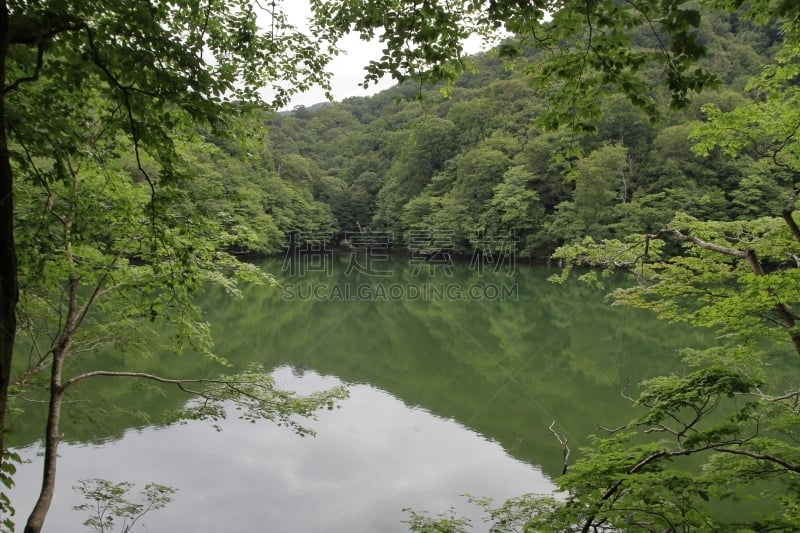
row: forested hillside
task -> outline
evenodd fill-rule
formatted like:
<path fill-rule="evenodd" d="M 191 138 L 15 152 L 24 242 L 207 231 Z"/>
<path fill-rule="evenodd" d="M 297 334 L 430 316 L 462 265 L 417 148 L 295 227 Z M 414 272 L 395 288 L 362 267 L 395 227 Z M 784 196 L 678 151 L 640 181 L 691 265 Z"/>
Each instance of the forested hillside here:
<path fill-rule="evenodd" d="M 746 81 L 771 59 L 782 39 L 777 29 L 760 27 L 733 14 L 713 13 L 703 19 L 701 36 L 710 51 L 700 66 L 721 78 L 719 89 L 699 94 L 687 109 L 670 110 L 670 95 L 660 84 L 660 71 L 652 70 L 651 82 L 661 108 L 655 121 L 621 94 L 611 95 L 602 103 L 598 125 L 551 131 L 540 120 L 547 108 L 546 95 L 532 86 L 529 75 L 538 60 L 532 51 L 519 61 L 498 58 L 497 49 L 473 58 L 474 72 L 460 77 L 453 87 L 421 87 L 410 82 L 373 96 L 276 113 L 253 107 L 242 109 L 236 122 L 221 125 L 220 132 L 204 131 L 184 142 L 186 208 L 221 224 L 226 230 L 226 244 L 232 252 L 280 253 L 290 232 L 330 236 L 330 246 L 346 246 L 348 233 L 389 232 L 393 247 L 407 247 L 410 230 L 442 234 L 455 253 L 471 253 L 480 237 L 506 242 L 513 237 L 519 257 L 546 258 L 560 245 L 586 236 L 601 239 L 654 230 L 666 224 L 679 210 L 702 219 L 732 220 L 781 210 L 786 183 L 779 173 L 716 153 L 704 158 L 692 153 L 692 131 L 705 118 L 705 105 L 728 111 L 758 96 L 745 91 Z M 123 163 L 135 179 L 138 171 L 133 160 Z M 642 32 L 640 46 L 651 46 Z"/>
<path fill-rule="evenodd" d="M 700 66 L 720 76 L 721 87 L 695 97 L 690 107 L 677 111 L 669 109 L 669 94 L 659 86 L 658 72 L 652 71 L 652 84 L 662 104 L 656 123 L 621 95 L 610 96 L 602 105 L 602 116 L 593 132 L 549 131 L 538 121 L 546 107 L 544 96 L 530 85 L 529 74 L 491 52 L 474 58 L 475 72 L 461 77 L 445 96 L 440 87 L 426 88 L 409 83 L 368 98 L 358 98 L 276 114 L 248 112 L 244 121 L 260 120 L 266 136 L 244 152 L 239 142 L 208 137 L 205 149 L 193 157 L 201 179 L 191 183 L 198 209 L 220 217 L 237 232 L 236 250 L 278 252 L 288 231 L 331 233 L 331 245 L 346 244 L 347 232 L 390 232 L 393 246 L 406 246 L 409 231 L 442 232 L 456 252 L 471 253 L 479 235 L 500 240 L 515 236 L 520 257 L 545 258 L 560 244 L 587 236 L 601 239 L 654 230 L 666 224 L 678 210 L 702 219 L 733 220 L 759 214 L 778 212 L 783 204 L 784 177 L 753 163 L 747 163 L 716 153 L 704 158 L 692 153 L 692 130 L 705 118 L 705 105 L 727 111 L 759 95 L 746 93 L 744 84 L 770 59 L 781 39 L 775 28 L 762 28 L 734 15 L 716 13 L 703 18 L 701 38 L 710 50 Z M 529 69 L 535 68 L 535 55 L 524 58 Z M 639 44 L 649 45 L 643 33 Z"/>

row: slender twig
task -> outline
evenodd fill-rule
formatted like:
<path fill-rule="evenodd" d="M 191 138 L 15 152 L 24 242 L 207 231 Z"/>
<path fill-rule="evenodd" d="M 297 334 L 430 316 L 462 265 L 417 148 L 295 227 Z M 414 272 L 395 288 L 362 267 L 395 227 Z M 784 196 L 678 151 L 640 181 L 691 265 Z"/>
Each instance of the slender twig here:
<path fill-rule="evenodd" d="M 555 437 L 561 445 L 563 450 L 563 454 L 562 475 L 566 473 L 568 469 L 568 462 L 570 455 L 571 451 L 568 445 L 568 440 L 565 435 L 556 431 L 554 427 L 556 422 L 553 420 L 548 428 L 549 430 Z"/>

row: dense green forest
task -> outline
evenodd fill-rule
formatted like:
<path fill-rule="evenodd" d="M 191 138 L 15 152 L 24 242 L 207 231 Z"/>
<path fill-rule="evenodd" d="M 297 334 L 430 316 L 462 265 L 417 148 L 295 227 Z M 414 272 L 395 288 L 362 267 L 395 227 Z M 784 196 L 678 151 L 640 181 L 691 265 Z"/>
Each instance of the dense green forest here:
<path fill-rule="evenodd" d="M 658 94 L 656 70 L 651 74 L 661 106 L 661 120 L 654 122 L 621 94 L 606 98 L 596 130 L 581 134 L 570 131 L 545 131 L 538 122 L 547 105 L 543 94 L 532 87 L 523 70 L 491 51 L 473 58 L 474 71 L 461 77 L 450 90 L 407 83 L 373 96 L 278 113 L 250 109 L 243 114 L 243 125 L 261 124 L 262 139 L 219 138 L 207 133 L 201 149 L 191 151 L 192 172 L 200 177 L 186 183 L 195 209 L 220 219 L 236 236 L 230 246 L 236 251 L 279 253 L 289 232 L 329 234 L 331 246 L 346 246 L 348 234 L 356 232 L 389 232 L 394 247 L 407 247 L 409 231 L 441 232 L 456 253 L 469 253 L 479 246 L 478 238 L 517 239 L 518 256 L 545 259 L 560 245 L 587 236 L 600 239 L 653 231 L 668 223 L 678 210 L 701 219 L 734 220 L 781 210 L 787 178 L 757 163 L 745 163 L 717 152 L 703 158 L 692 152 L 692 131 L 704 120 L 706 105 L 729 111 L 753 98 L 744 85 L 774 54 L 782 39 L 775 28 L 762 28 L 734 14 L 714 13 L 703 19 L 700 34 L 709 51 L 701 65 L 721 78 L 719 90 L 700 93 L 686 110 L 669 110 L 669 93 Z M 647 34 L 640 34 L 637 45 L 647 45 Z M 532 51 L 524 61 L 536 63 L 536 55 Z"/>

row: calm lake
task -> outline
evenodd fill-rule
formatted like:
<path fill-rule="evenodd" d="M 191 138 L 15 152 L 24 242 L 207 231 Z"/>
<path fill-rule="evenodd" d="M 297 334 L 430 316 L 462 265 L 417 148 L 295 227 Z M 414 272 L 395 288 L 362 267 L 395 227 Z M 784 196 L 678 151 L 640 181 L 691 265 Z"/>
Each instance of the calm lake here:
<path fill-rule="evenodd" d="M 678 350 L 713 343 L 711 333 L 662 323 L 646 312 L 609 306 L 602 291 L 572 280 L 559 286 L 546 280 L 557 268 L 471 264 L 419 266 L 405 257 L 388 258 L 378 267 L 365 268 L 348 255 L 262 262 L 263 269 L 274 274 L 279 285 L 246 288 L 243 299 L 235 300 L 216 290 L 203 296 L 219 352 L 240 369 L 255 361 L 271 369 L 280 385 L 306 392 L 341 384 L 349 385 L 350 398 L 311 424 L 318 436 L 303 438 L 266 422 L 251 424 L 232 417 L 222 423 L 220 432 L 205 421 L 166 427 L 157 422 L 186 398 L 173 392 L 120 381 L 99 380 L 76 389 L 75 402 L 66 407 L 56 497 L 44 531 L 83 532 L 84 515 L 71 509 L 82 502 L 71 488 L 82 477 L 134 482 L 139 489 L 151 481 L 179 488 L 171 505 L 144 517 L 142 530 L 156 532 L 235 531 L 243 532 L 406 531 L 404 507 L 440 513 L 451 507 L 471 517 L 476 531 L 484 530 L 480 512 L 466 502 L 463 493 L 502 499 L 527 492 L 549 492 L 562 466 L 562 448 L 547 427 L 567 436 L 573 454 L 600 425 L 611 427 L 635 417 L 636 411 L 619 393 L 626 385 L 633 396 L 641 379 L 683 369 Z M 27 463 L 19 468 L 12 496 L 21 523 L 35 500 L 41 468 L 39 445 L 34 441 L 42 420 L 31 410 L 17 418 L 12 436 Z M 131 353 L 104 355 L 103 364 L 172 376 L 210 376 L 223 371 L 211 361 L 172 355 L 142 361 Z"/>

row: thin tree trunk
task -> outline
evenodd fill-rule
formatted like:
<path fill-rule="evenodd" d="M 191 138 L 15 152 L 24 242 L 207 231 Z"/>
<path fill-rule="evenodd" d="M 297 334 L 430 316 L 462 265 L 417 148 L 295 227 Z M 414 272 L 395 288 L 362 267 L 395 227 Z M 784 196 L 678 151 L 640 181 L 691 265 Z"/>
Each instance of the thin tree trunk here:
<path fill-rule="evenodd" d="M 797 224 L 793 217 L 793 211 L 789 210 L 782 210 L 781 216 L 787 225 L 792 235 L 799 244 L 800 242 L 800 229 Z"/>
<path fill-rule="evenodd" d="M 18 299 L 17 262 L 14 238 L 12 182 L 12 177 L 7 140 L 4 93 L 0 92 L 0 451 L 4 450 L 5 417 L 8 398 L 12 359 L 16 330 L 16 307 Z M 9 44 L 10 17 L 6 0 L 0 0 L 0 87 L 5 89 L 6 79 L 6 61 Z"/>
<path fill-rule="evenodd" d="M 69 288 L 69 297 L 65 322 L 62 332 L 55 349 L 53 350 L 50 383 L 49 405 L 45 431 L 45 447 L 42 482 L 39 496 L 25 526 L 24 533 L 39 533 L 42 528 L 54 495 L 56 478 L 56 468 L 58 456 L 57 450 L 61 439 L 60 428 L 60 419 L 63 395 L 66 388 L 62 382 L 63 363 L 69 351 L 72 338 L 77 324 L 78 308 L 78 293 L 79 281 L 77 277 L 70 275 Z M 69 261 L 73 260 L 71 248 L 70 231 L 71 224 L 67 221 L 64 226 L 65 244 L 66 255 Z"/>
<path fill-rule="evenodd" d="M 687 235 L 677 230 L 673 229 L 668 231 L 682 241 L 690 241 L 704 249 L 746 260 L 749 267 L 756 276 L 764 276 L 763 267 L 756 253 L 752 249 L 742 250 L 726 247 L 702 240 L 691 235 Z M 797 324 L 797 319 L 788 306 L 779 300 L 772 308 L 791 339 L 795 351 L 800 355 L 800 329 Z M 784 211 L 782 217 L 789 227 L 793 235 L 800 238 L 800 232 L 790 212 Z M 652 235 L 648 238 L 659 236 L 662 232 Z"/>
<path fill-rule="evenodd" d="M 790 336 L 796 351 L 800 355 L 800 331 L 796 326 L 796 322 L 793 315 L 789 311 L 788 309 L 785 309 L 785 313 L 781 316 L 790 326 Z M 800 242 L 800 228 L 794 219 L 793 210 L 786 209 L 782 211 L 781 215 L 784 221 L 787 225 L 792 235 L 799 244 Z"/>
<path fill-rule="evenodd" d="M 61 438 L 59 426 L 63 395 L 66 388 L 62 381 L 62 373 L 64 360 L 69 352 L 72 338 L 82 318 L 78 298 L 80 278 L 71 273 L 69 277 L 67 310 L 62 331 L 57 344 L 53 351 L 50 382 L 50 397 L 45 436 L 45 447 L 42 484 L 39 496 L 25 526 L 24 533 L 39 533 L 49 510 L 55 489 L 58 446 Z M 71 216 L 60 217 L 64 233 L 64 251 L 67 261 L 72 265 L 74 258 L 71 243 L 71 231 L 72 221 Z M 77 186 L 76 175 L 72 172 L 72 186 L 74 195 Z M 70 214 L 74 211 L 74 200 L 73 198 Z"/>
<path fill-rule="evenodd" d="M 773 307 L 774 311 L 781 323 L 785 328 L 792 342 L 794 348 L 798 355 L 800 355 L 800 330 L 798 330 L 795 317 L 789 308 L 782 302 L 778 302 Z M 764 271 L 761 262 L 753 250 L 748 249 L 746 252 L 746 258 L 753 273 L 758 276 L 764 275 Z"/>
<path fill-rule="evenodd" d="M 64 389 L 61 382 L 61 376 L 64 357 L 67 350 L 68 340 L 64 340 L 53 356 L 50 385 L 50 398 L 46 429 L 43 474 L 40 494 L 25 526 L 24 533 L 39 533 L 42 528 L 54 494 L 56 477 L 57 454 L 58 446 L 61 438 L 59 427 L 63 393 Z"/>

